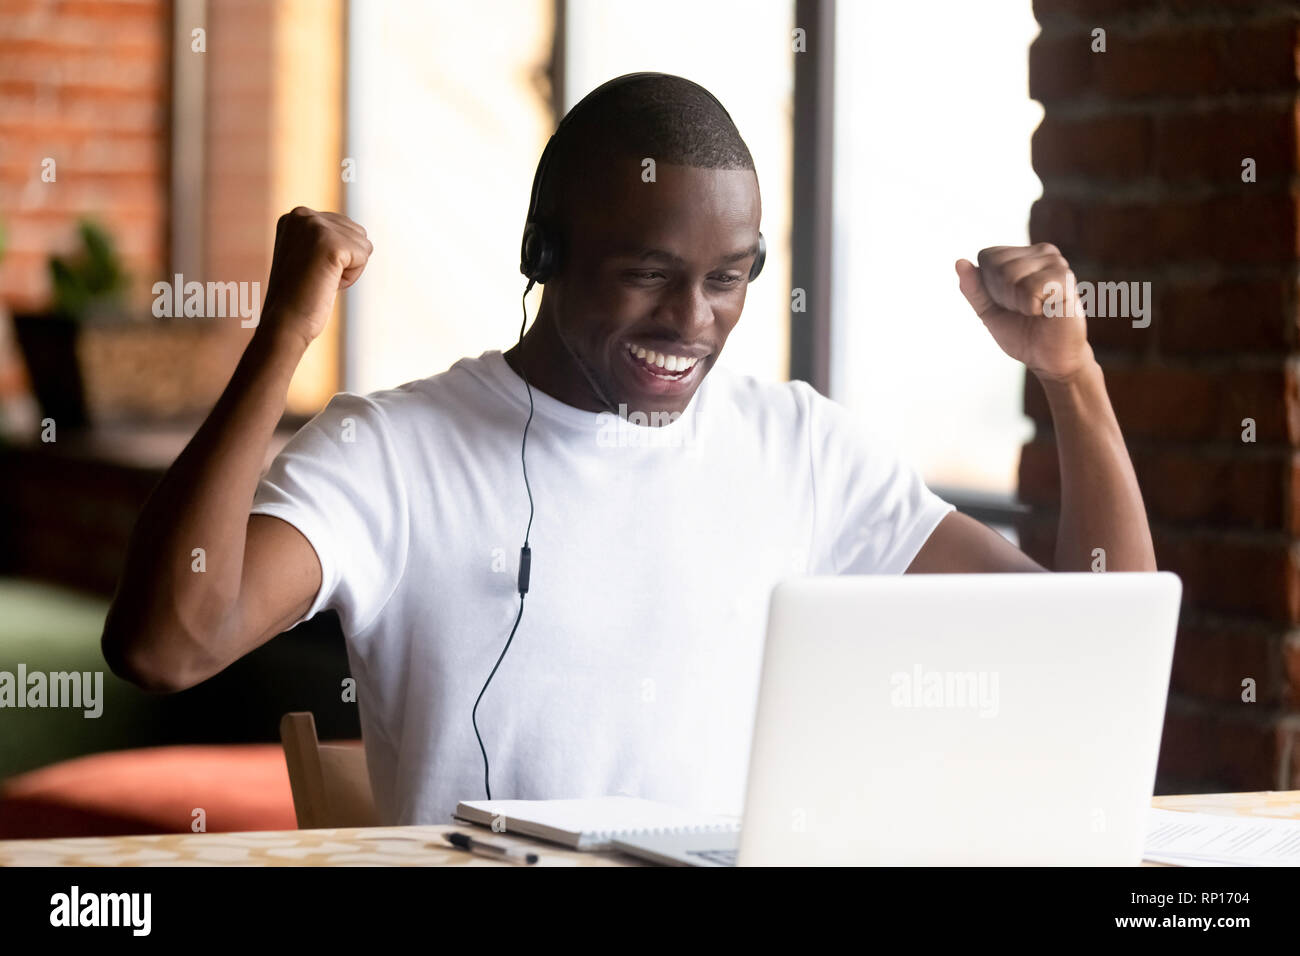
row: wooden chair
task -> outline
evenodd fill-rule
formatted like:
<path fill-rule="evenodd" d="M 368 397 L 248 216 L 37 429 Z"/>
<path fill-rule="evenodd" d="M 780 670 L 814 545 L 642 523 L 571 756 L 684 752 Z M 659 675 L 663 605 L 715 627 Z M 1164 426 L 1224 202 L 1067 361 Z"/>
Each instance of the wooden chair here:
<path fill-rule="evenodd" d="M 280 732 L 299 829 L 379 826 L 379 820 L 370 785 L 364 749 L 360 740 L 321 744 L 318 739 L 313 716 L 310 712 L 292 712 L 284 715 L 280 724 Z"/>

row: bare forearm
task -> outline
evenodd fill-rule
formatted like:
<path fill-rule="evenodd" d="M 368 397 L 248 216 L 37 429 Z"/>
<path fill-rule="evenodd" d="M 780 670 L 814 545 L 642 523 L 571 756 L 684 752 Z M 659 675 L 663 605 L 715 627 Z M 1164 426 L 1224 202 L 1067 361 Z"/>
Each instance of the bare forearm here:
<path fill-rule="evenodd" d="M 1101 548 L 1106 571 L 1147 571 L 1156 569 L 1154 550 L 1138 483 L 1106 390 L 1102 369 L 1091 359 L 1078 374 L 1066 381 L 1042 380 L 1053 418 L 1058 449 L 1061 480 L 1061 507 L 1055 561 L 1057 571 L 1093 570 Z"/>
<path fill-rule="evenodd" d="M 162 666 L 170 666 L 202 651 L 193 644 L 217 630 L 239 595 L 249 510 L 272 434 L 284 411 L 289 382 L 306 346 L 291 336 L 274 337 L 258 330 L 210 415 L 152 493 L 132 533 L 125 568 L 105 626 L 104 649 L 111 664 L 146 655 Z"/>

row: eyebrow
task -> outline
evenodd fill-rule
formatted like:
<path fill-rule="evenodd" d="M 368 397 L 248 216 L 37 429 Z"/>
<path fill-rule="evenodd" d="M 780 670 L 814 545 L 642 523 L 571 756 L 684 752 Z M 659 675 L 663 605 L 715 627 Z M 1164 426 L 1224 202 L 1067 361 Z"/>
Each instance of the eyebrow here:
<path fill-rule="evenodd" d="M 613 257 L 618 258 L 630 258 L 639 261 L 652 259 L 662 261 L 679 266 L 684 264 L 684 258 L 662 249 L 647 247 L 625 247 L 614 250 Z M 749 248 L 728 254 L 720 258 L 723 263 L 732 263 L 753 256 L 757 254 L 758 245 L 756 241 Z"/>

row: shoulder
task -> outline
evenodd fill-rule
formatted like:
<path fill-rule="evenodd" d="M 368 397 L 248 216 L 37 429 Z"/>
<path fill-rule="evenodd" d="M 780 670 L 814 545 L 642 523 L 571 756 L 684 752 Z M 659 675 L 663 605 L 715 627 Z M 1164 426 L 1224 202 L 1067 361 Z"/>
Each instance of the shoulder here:
<path fill-rule="evenodd" d="M 476 358 L 463 358 L 444 371 L 421 379 L 412 380 L 395 387 L 365 393 L 341 392 L 334 395 L 313 421 L 323 424 L 340 423 L 349 418 L 388 431 L 403 431 L 416 426 L 426 427 L 441 417 L 462 420 L 491 404 L 484 399 L 492 392 L 493 379 L 483 355 Z"/>

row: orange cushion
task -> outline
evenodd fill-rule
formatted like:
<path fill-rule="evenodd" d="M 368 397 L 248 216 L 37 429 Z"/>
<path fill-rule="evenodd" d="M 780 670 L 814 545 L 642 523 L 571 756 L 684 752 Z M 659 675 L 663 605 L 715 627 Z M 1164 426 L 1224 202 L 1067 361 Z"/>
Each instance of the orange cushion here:
<path fill-rule="evenodd" d="M 157 833 L 192 831 L 196 807 L 205 812 L 204 829 L 209 832 L 297 829 L 291 791 L 282 748 L 276 744 L 170 746 L 100 753 L 67 760 L 13 777 L 0 785 L 0 839 Z"/>

